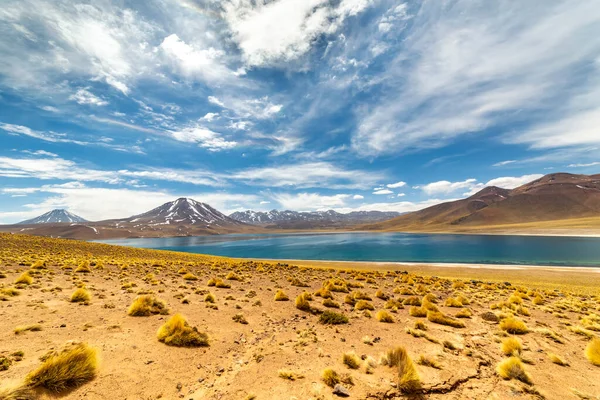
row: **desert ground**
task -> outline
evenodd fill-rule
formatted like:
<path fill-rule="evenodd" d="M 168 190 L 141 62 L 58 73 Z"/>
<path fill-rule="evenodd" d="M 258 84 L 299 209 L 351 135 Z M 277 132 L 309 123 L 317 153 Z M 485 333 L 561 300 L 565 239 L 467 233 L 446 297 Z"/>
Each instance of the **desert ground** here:
<path fill-rule="evenodd" d="M 284 399 L 332 399 L 341 396 L 358 399 L 600 399 L 600 274 L 597 269 L 437 266 L 361 263 L 293 262 L 231 259 L 183 253 L 128 248 L 95 243 L 0 233 L 0 399 Z"/>

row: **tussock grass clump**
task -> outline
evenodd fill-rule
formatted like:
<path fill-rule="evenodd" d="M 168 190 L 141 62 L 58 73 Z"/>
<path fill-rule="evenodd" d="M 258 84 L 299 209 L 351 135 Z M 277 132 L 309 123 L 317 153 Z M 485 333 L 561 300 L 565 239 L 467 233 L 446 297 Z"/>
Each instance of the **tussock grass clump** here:
<path fill-rule="evenodd" d="M 226 282 L 221 279 L 216 279 L 215 285 L 214 286 L 218 288 L 231 288 L 231 286 L 230 284 Z"/>
<path fill-rule="evenodd" d="M 522 352 L 523 348 L 520 340 L 514 337 L 510 337 L 504 339 L 501 344 L 501 350 L 504 355 L 509 356 L 520 356 Z"/>
<path fill-rule="evenodd" d="M 506 380 L 515 379 L 520 381 L 529 385 L 533 384 L 532 380 L 528 373 L 525 370 L 523 364 L 519 358 L 513 356 L 502 361 L 497 365 L 496 370 L 499 376 Z"/>
<path fill-rule="evenodd" d="M 330 299 L 324 299 L 322 304 L 326 307 L 331 308 L 340 308 L 340 304 Z"/>
<path fill-rule="evenodd" d="M 215 296 L 211 293 L 207 293 L 209 294 L 206 294 L 204 301 L 208 303 L 215 303 Z"/>
<path fill-rule="evenodd" d="M 344 324 L 348 323 L 348 319 L 344 314 L 338 313 L 332 311 L 326 310 L 321 314 L 319 318 L 319 322 L 326 325 L 335 325 Z"/>
<path fill-rule="evenodd" d="M 391 314 L 384 310 L 379 310 L 376 314 L 376 318 L 379 322 L 388 323 L 393 323 L 394 321 L 394 319 Z"/>
<path fill-rule="evenodd" d="M 70 299 L 70 302 L 77 303 L 85 303 L 85 304 L 89 303 L 91 297 L 90 293 L 86 290 L 82 288 L 80 288 L 74 291 Z"/>
<path fill-rule="evenodd" d="M 232 317 L 233 321 L 237 322 L 241 324 L 248 324 L 248 322 L 243 314 L 237 314 Z"/>
<path fill-rule="evenodd" d="M 375 309 L 373 305 L 367 301 L 365 300 L 359 300 L 355 305 L 355 310 L 361 311 L 364 310 L 371 310 L 371 311 Z"/>
<path fill-rule="evenodd" d="M 130 316 L 147 316 L 159 314 L 162 315 L 167 315 L 169 311 L 164 301 L 161 300 L 151 295 L 144 295 L 136 298 L 130 306 L 127 313 Z"/>
<path fill-rule="evenodd" d="M 275 295 L 274 298 L 275 301 L 287 301 L 289 300 L 289 296 L 282 290 L 278 290 Z"/>
<path fill-rule="evenodd" d="M 40 387 L 53 392 L 59 393 L 71 389 L 76 388 L 91 380 L 96 376 L 98 367 L 98 358 L 97 351 L 84 343 L 80 343 L 66 348 L 59 353 L 56 352 L 46 358 L 41 366 L 26 376 L 25 380 L 25 384 L 32 388 Z"/>
<path fill-rule="evenodd" d="M 297 309 L 304 311 L 311 311 L 311 306 L 309 301 L 310 299 L 311 301 L 312 297 L 309 292 L 304 292 L 302 293 L 296 297 L 295 301 L 295 305 Z"/>
<path fill-rule="evenodd" d="M 471 318 L 472 314 L 472 312 L 467 308 L 463 308 L 456 314 L 455 315 L 456 318 Z"/>
<path fill-rule="evenodd" d="M 33 283 L 33 279 L 29 273 L 28 271 L 26 272 L 25 272 L 16 279 L 14 283 L 17 284 L 30 285 Z"/>
<path fill-rule="evenodd" d="M 421 306 L 422 303 L 420 298 L 416 296 L 412 296 L 407 298 L 403 301 L 403 305 L 417 306 Z"/>
<path fill-rule="evenodd" d="M 159 341 L 171 346 L 188 347 L 200 347 L 209 346 L 208 336 L 204 333 L 199 332 L 196 327 L 191 327 L 183 316 L 178 313 L 173 316 L 162 326 L 158 329 L 157 336 Z"/>
<path fill-rule="evenodd" d="M 417 360 L 417 364 L 437 369 L 442 369 L 441 365 L 432 357 L 421 354 Z"/>
<path fill-rule="evenodd" d="M 428 329 L 427 326 L 424 321 L 420 320 L 416 320 L 418 321 L 415 321 L 414 328 L 417 329 L 425 331 Z"/>
<path fill-rule="evenodd" d="M 323 370 L 321 378 L 326 385 L 330 387 L 333 387 L 341 381 L 340 377 L 338 373 L 334 370 L 330 368 L 325 368 L 327 369 Z"/>
<path fill-rule="evenodd" d="M 413 306 L 412 305 L 409 309 L 409 315 L 415 317 L 419 318 L 426 317 L 427 315 L 427 310 L 421 307 Z"/>
<path fill-rule="evenodd" d="M 509 317 L 504 319 L 500 323 L 500 329 L 501 329 L 511 334 L 524 334 L 530 332 L 526 325 L 523 321 L 517 318 L 513 317 Z"/>
<path fill-rule="evenodd" d="M 600 338 L 595 338 L 590 341 L 586 347 L 585 352 L 586 357 L 592 364 L 596 366 L 600 366 Z"/>
<path fill-rule="evenodd" d="M 186 280 L 190 281 L 194 281 L 198 280 L 198 277 L 193 274 L 189 272 L 184 275 L 183 274 L 183 279 Z"/>
<path fill-rule="evenodd" d="M 404 348 L 400 346 L 394 349 L 388 350 L 383 359 L 385 365 L 392 367 L 397 367 L 398 375 L 398 388 L 404 393 L 412 393 L 418 391 L 421 387 L 421 381 L 413 362 Z"/>
<path fill-rule="evenodd" d="M 0 387 L 0 400 L 33 400 L 37 399 L 37 395 L 29 387 L 25 386 L 15 386 L 11 387 Z"/>
<path fill-rule="evenodd" d="M 352 369 L 356 369 L 360 368 L 361 362 L 362 361 L 360 357 L 353 352 L 347 352 L 343 354 L 342 360 L 345 365 Z"/>
<path fill-rule="evenodd" d="M 24 325 L 18 326 L 14 329 L 14 333 L 18 335 L 24 332 L 30 331 L 31 332 L 37 332 L 42 330 L 42 326 L 38 324 L 32 324 L 30 325 Z"/>
<path fill-rule="evenodd" d="M 443 325 L 450 326 L 456 328 L 464 328 L 465 324 L 461 321 L 455 319 L 451 317 L 445 315 L 441 312 L 437 311 L 427 311 L 427 319 L 431 322 L 437 323 Z"/>
<path fill-rule="evenodd" d="M 548 356 L 552 363 L 562 366 L 568 366 L 569 364 L 565 359 L 558 355 L 553 353 L 548 353 Z"/>
<path fill-rule="evenodd" d="M 302 379 L 305 377 L 304 376 L 300 374 L 290 370 L 283 369 L 278 371 L 278 376 L 281 378 L 289 380 L 294 381 L 298 379 Z"/>

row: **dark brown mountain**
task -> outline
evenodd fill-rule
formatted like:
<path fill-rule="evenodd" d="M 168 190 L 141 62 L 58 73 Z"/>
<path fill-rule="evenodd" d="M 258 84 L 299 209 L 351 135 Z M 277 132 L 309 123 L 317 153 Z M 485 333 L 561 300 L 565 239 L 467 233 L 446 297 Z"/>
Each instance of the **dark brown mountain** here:
<path fill-rule="evenodd" d="M 548 175 L 512 190 L 503 189 L 496 187 L 488 187 L 465 199 L 440 204 L 415 212 L 409 213 L 382 223 L 363 225 L 359 229 L 405 231 L 457 231 L 473 229 L 480 230 L 490 226 L 533 223 L 590 218 L 600 218 L 600 175 L 578 175 L 562 173 Z"/>

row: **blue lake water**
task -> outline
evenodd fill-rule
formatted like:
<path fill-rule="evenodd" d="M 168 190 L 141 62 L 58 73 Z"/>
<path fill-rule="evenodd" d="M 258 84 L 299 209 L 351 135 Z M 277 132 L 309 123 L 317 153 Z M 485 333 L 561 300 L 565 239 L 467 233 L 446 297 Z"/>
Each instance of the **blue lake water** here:
<path fill-rule="evenodd" d="M 254 234 L 161 238 L 143 238 L 106 240 L 101 242 L 127 246 L 246 258 L 322 260 L 399 262 L 462 263 L 548 265 L 583 266 L 600 266 L 600 238 L 480 235 L 416 234 L 394 233 L 330 233 L 326 234 Z"/>

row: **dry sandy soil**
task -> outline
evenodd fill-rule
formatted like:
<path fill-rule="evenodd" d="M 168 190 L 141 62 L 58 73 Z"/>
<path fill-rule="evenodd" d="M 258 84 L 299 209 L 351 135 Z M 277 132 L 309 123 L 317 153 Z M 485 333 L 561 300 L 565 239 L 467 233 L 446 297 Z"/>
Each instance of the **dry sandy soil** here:
<path fill-rule="evenodd" d="M 10 361 L 9 369 L 0 372 L 0 384 L 23 382 L 27 374 L 43 363 L 39 359 L 50 350 L 60 350 L 69 342 L 83 342 L 98 350 L 100 360 L 95 378 L 57 396 L 66 399 L 337 399 L 322 379 L 322 371 L 330 367 L 342 377 L 351 399 L 429 398 L 434 399 L 600 399 L 600 367 L 592 364 L 583 353 L 600 329 L 600 274 L 594 269 L 554 272 L 541 269 L 510 270 L 342 263 L 284 264 L 262 261 L 237 260 L 180 253 L 136 249 L 56 239 L 0 234 L 0 300 L 0 354 Z M 182 313 L 191 325 L 208 334 L 210 347 L 177 347 L 158 342 L 157 331 L 174 313 Z M 381 365 L 382 355 L 401 345 L 415 363 L 421 384 L 410 395 L 401 391 L 398 368 Z M 501 342 L 514 336 L 523 344 L 519 358 L 533 385 L 498 376 L 497 365 L 507 358 L 501 350 Z M 135 297 L 150 293 L 168 304 L 169 314 L 144 317 L 129 316 L 127 312 Z M 447 317 L 469 309 L 471 318 L 450 319 L 464 323 L 464 327 L 451 327 L 411 315 L 416 309 L 437 308 Z M 526 324 L 529 332 L 513 336 L 501 327 L 513 315 Z M 324 309 L 347 316 L 347 324 L 329 325 L 319 322 Z M 72 293 L 83 286 L 92 297 L 87 304 L 70 302 Z M 311 293 L 310 312 L 297 309 L 294 300 L 305 291 Z M 358 369 L 349 368 L 341 359 L 347 351 L 358 355 Z M 371 310 L 356 310 L 359 297 L 370 297 Z M 207 286 L 210 278 L 221 278 L 230 288 Z M 394 322 L 378 322 L 377 311 L 386 310 Z M 326 308 L 319 294 L 331 298 L 341 308 Z M 555 353 L 568 362 L 567 367 L 553 363 L 548 354 Z M 38 324 L 41 330 L 15 333 L 17 327 Z M 421 355 L 437 363 L 439 369 L 417 363 Z M 32 278 L 30 285 L 14 283 L 26 271 Z M 290 301 L 274 301 L 276 291 L 284 290 Z M 492 312 L 501 322 L 484 320 L 482 314 Z M 41 387 L 35 392 L 39 399 L 51 396 Z M 295 381 L 279 376 L 286 370 L 296 375 Z M 411 311 L 408 298 L 423 305 Z M 236 314 L 242 314 L 247 324 L 233 321 Z M 204 301 L 208 292 L 215 296 L 214 304 Z M 428 330 L 415 329 L 416 320 L 424 323 Z M 192 273 L 197 280 L 184 280 L 185 272 Z M 448 298 L 455 298 L 454 307 L 445 306 Z M 17 288 L 19 295 L 9 295 L 8 288 Z M 21 360 L 12 353 L 23 351 Z"/>

